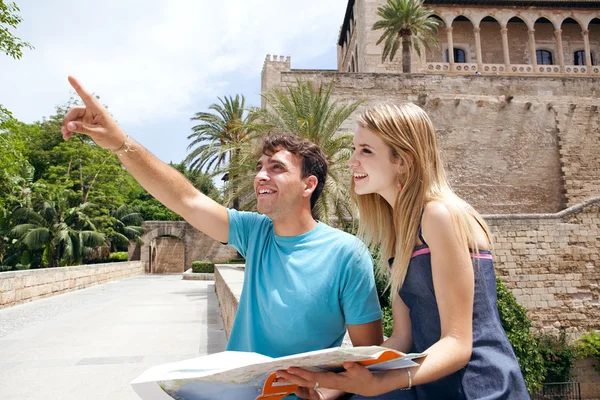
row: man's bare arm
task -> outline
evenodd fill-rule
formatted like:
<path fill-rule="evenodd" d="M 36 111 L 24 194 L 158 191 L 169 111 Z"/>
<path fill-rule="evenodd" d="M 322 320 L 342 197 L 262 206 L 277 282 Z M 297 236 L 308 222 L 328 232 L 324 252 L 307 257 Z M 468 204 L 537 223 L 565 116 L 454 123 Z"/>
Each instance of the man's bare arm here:
<path fill-rule="evenodd" d="M 383 335 L 382 320 L 381 319 L 368 323 L 356 325 L 347 325 L 349 335 L 352 342 L 353 346 L 362 346 L 381 345 L 383 341 Z"/>
<path fill-rule="evenodd" d="M 65 140 L 69 139 L 74 132 L 88 135 L 101 147 L 113 151 L 117 150 L 121 162 L 139 183 L 152 195 L 167 207 L 180 215 L 194 227 L 219 241 L 228 242 L 229 224 L 227 209 L 200 192 L 178 171 L 158 159 L 140 144 L 135 142 L 124 133 L 105 108 L 91 95 L 85 90 L 75 78 L 69 77 L 69 81 L 85 105 L 71 108 L 65 117 L 61 131 Z"/>

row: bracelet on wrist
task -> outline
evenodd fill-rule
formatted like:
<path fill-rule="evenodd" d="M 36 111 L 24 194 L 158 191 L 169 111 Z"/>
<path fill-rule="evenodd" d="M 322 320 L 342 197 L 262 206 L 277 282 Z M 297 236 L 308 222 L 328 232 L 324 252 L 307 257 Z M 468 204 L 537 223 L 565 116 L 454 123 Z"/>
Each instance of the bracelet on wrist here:
<path fill-rule="evenodd" d="M 115 150 L 109 150 L 112 152 L 118 155 L 119 156 L 121 156 L 126 153 L 130 152 L 134 152 L 135 150 L 131 148 L 130 140 L 130 136 L 126 134 L 126 138 L 124 142 L 120 147 Z"/>
<path fill-rule="evenodd" d="M 412 387 L 412 378 L 410 370 L 407 368 L 405 368 L 406 372 L 407 372 L 408 382 L 408 386 L 405 388 L 399 389 L 402 390 L 410 390 Z"/>

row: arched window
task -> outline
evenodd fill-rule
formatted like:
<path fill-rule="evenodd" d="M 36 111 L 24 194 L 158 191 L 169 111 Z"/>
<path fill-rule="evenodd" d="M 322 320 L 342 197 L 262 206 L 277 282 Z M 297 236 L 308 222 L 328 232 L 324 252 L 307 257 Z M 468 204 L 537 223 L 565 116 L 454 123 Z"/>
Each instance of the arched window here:
<path fill-rule="evenodd" d="M 579 50 L 574 52 L 574 65 L 586 65 L 585 52 L 584 50 Z M 592 65 L 596 65 L 593 54 L 591 52 L 591 61 Z"/>
<path fill-rule="evenodd" d="M 455 48 L 453 49 L 454 57 L 454 62 L 457 63 L 466 63 L 466 54 L 464 50 L 459 48 Z M 446 49 L 446 62 L 449 62 L 449 56 L 448 49 Z"/>
<path fill-rule="evenodd" d="M 552 54 L 550 51 L 546 50 L 537 50 L 536 53 L 537 64 L 540 65 L 553 65 L 553 59 Z"/>

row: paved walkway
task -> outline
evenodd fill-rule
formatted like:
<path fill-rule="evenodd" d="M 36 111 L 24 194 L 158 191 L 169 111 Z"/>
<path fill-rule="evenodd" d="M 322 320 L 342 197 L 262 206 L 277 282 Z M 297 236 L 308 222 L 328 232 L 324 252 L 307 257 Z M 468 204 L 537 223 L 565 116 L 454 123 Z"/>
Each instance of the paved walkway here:
<path fill-rule="evenodd" d="M 226 341 L 213 281 L 200 281 L 182 280 L 181 275 L 143 275 L 0 310 L 0 400 L 55 400 L 139 400 L 129 383 L 146 369 L 157 364 L 181 360 L 224 350 Z"/>

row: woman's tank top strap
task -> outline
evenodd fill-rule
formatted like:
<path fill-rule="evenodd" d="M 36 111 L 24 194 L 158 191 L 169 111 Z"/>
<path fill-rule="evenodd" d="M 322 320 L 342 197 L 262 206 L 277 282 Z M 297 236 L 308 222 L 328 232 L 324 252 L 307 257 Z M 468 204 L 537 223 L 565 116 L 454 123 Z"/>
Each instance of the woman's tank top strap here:
<path fill-rule="evenodd" d="M 422 243 L 422 244 L 427 246 L 427 244 L 424 238 L 423 239 L 422 230 L 422 226 L 423 225 L 419 224 L 418 231 L 418 235 L 419 239 Z"/>
<path fill-rule="evenodd" d="M 418 237 L 420 241 L 421 241 L 423 245 L 427 246 L 427 244 L 422 234 L 422 221 L 424 213 L 424 206 L 419 217 L 418 233 Z"/>

